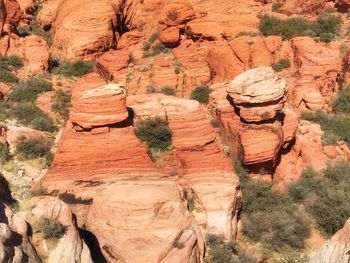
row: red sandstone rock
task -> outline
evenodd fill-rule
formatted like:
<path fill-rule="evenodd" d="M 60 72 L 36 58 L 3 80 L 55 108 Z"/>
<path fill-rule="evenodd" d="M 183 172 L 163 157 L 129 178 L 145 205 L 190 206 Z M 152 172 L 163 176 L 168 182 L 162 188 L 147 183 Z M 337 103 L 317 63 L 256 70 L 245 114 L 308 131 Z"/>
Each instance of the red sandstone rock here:
<path fill-rule="evenodd" d="M 229 95 L 232 99 L 234 104 L 239 110 L 239 116 L 249 122 L 254 121 L 259 121 L 273 119 L 276 115 L 283 107 L 285 100 L 286 90 L 287 92 L 285 81 L 277 77 L 272 68 L 266 67 L 261 67 L 259 68 L 249 70 L 241 74 L 231 82 L 227 91 Z"/>
<path fill-rule="evenodd" d="M 78 125 L 86 129 L 90 129 L 94 127 L 115 124 L 124 121 L 128 116 L 127 109 L 125 103 L 125 91 L 122 86 L 115 84 L 106 84 L 97 74 L 93 73 L 80 79 L 72 91 L 72 105 L 70 113 L 70 120 L 74 125 Z"/>
<path fill-rule="evenodd" d="M 55 18 L 55 14 L 58 8 L 58 6 L 60 2 L 60 0 L 48 0 L 42 3 L 42 8 L 37 15 L 37 20 L 40 26 L 45 29 L 50 28 Z"/>
<path fill-rule="evenodd" d="M 88 1 L 76 0 L 72 1 L 68 0 L 59 1 L 59 5 L 55 13 L 53 27 L 53 41 L 51 49 L 53 57 L 63 59 L 72 59 L 89 55 L 95 53 L 101 52 L 116 46 L 116 38 L 115 34 L 116 20 L 116 16 L 118 9 L 118 5 L 109 0 L 97 1 Z"/>
<path fill-rule="evenodd" d="M 298 0 L 287 0 L 283 3 L 282 7 L 279 10 L 279 12 L 289 14 L 287 15 L 296 14 L 312 14 L 319 13 L 323 10 L 324 10 L 327 5 L 327 1 L 325 0 L 312 0 L 308 1 Z"/>
<path fill-rule="evenodd" d="M 159 38 L 159 40 L 164 44 L 168 46 L 176 46 L 179 44 L 180 36 L 179 29 L 176 27 L 170 27 L 165 29 L 160 33 Z"/>
<path fill-rule="evenodd" d="M 20 6 L 16 0 L 3 0 L 4 6 L 3 10 L 4 14 L 5 20 L 2 30 L 8 33 L 12 33 L 17 31 L 16 28 L 20 20 L 21 14 Z"/>
<path fill-rule="evenodd" d="M 174 1 L 167 5 L 166 7 L 163 11 L 162 18 L 159 22 L 168 26 L 176 26 L 182 24 L 195 18 L 195 14 L 193 9 L 189 3 L 185 1 Z"/>

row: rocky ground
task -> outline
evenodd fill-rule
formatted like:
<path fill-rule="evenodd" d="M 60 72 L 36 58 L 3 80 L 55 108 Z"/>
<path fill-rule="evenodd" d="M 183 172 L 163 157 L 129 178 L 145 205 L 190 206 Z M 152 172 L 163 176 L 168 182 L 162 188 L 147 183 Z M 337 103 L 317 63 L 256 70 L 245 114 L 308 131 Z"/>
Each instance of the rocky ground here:
<path fill-rule="evenodd" d="M 0 0 L 0 167 L 1 171 L 0 262 L 54 262 L 67 263 L 112 262 L 213 263 L 260 262 L 283 263 L 295 262 L 328 263 L 344 263 L 350 260 L 349 218 L 350 156 L 350 95 L 349 82 L 350 40 L 350 2 L 345 0 L 225 0 L 221 1 L 209 0 L 84 0 Z"/>

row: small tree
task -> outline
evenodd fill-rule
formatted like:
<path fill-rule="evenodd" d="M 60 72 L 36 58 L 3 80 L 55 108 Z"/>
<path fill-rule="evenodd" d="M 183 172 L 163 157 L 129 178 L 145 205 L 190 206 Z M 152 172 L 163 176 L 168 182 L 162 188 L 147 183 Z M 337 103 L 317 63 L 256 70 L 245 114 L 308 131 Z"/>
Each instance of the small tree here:
<path fill-rule="evenodd" d="M 154 118 L 150 118 L 139 122 L 135 131 L 136 136 L 142 141 L 146 143 L 149 148 L 154 148 L 165 151 L 171 144 L 172 142 L 172 133 L 168 126 L 166 121 L 158 117 Z"/>
<path fill-rule="evenodd" d="M 43 236 L 45 239 L 54 238 L 60 238 L 66 233 L 67 229 L 68 228 L 57 221 L 59 220 L 55 219 L 41 218 L 38 223 L 38 227 L 41 232 L 42 232 Z"/>
<path fill-rule="evenodd" d="M 10 159 L 10 154 L 8 145 L 5 143 L 0 143 L 0 164 L 4 163 Z"/>
<path fill-rule="evenodd" d="M 206 104 L 208 103 L 209 99 L 209 95 L 212 91 L 208 86 L 204 85 L 200 85 L 193 90 L 191 94 L 190 99 L 196 100 L 201 103 Z"/>
<path fill-rule="evenodd" d="M 50 150 L 50 144 L 45 140 L 43 139 L 32 138 L 28 139 L 25 139 L 16 145 L 16 150 L 18 154 L 26 159 L 34 159 L 38 157 L 44 157 Z"/>

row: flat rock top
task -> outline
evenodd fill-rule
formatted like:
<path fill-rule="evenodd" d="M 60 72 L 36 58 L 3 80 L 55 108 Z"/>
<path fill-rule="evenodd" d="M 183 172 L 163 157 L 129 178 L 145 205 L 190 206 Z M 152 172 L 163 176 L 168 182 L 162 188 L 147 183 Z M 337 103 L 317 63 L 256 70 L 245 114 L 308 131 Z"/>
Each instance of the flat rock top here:
<path fill-rule="evenodd" d="M 112 84 L 107 84 L 103 86 L 93 89 L 88 90 L 82 93 L 81 96 L 83 98 L 93 97 L 109 95 L 125 95 L 125 90 L 123 86 L 118 84 L 110 83 Z"/>
<path fill-rule="evenodd" d="M 285 80 L 279 78 L 271 67 L 259 67 L 252 69 L 248 70 L 239 75 L 232 81 L 230 83 L 227 91 L 236 104 L 244 104 L 263 103 L 280 100 L 284 97 L 287 87 Z"/>

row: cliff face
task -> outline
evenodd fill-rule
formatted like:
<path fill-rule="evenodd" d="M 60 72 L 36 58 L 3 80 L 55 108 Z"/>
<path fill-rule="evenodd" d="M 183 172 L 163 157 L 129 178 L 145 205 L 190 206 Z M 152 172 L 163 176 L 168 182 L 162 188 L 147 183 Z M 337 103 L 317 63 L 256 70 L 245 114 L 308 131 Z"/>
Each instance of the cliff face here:
<path fill-rule="evenodd" d="M 311 257 L 310 263 L 323 263 L 327 262 L 331 263 L 336 262 L 338 263 L 349 262 L 350 258 L 350 239 L 349 241 L 350 233 L 350 219 L 345 224 L 343 228 L 338 231 L 331 239 L 327 241 L 321 249 L 315 253 L 315 255 Z"/>

